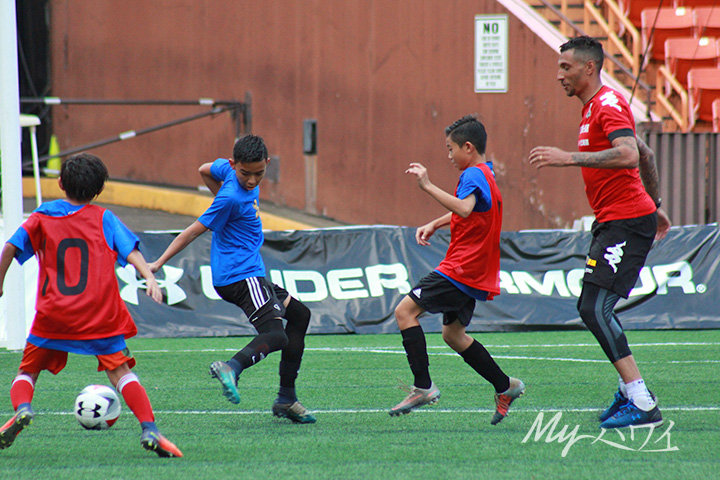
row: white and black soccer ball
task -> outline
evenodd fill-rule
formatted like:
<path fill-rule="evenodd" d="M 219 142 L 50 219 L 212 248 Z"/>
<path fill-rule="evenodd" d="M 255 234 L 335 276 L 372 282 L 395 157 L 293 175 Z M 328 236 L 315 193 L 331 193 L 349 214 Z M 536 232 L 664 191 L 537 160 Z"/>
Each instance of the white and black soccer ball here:
<path fill-rule="evenodd" d="M 94 430 L 105 430 L 111 427 L 117 420 L 121 412 L 121 406 L 120 401 L 114 389 L 104 385 L 89 385 L 82 390 L 75 400 L 74 413 L 77 420 L 85 429 Z"/>

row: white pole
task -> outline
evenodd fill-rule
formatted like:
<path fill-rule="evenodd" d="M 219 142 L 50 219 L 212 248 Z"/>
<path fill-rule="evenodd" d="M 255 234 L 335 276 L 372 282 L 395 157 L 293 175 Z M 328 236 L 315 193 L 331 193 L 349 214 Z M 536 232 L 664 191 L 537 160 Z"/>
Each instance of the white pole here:
<path fill-rule="evenodd" d="M 0 144 L 2 176 L 2 209 L 4 228 L 3 244 L 23 222 L 22 186 L 22 162 L 19 111 L 19 96 L 16 19 L 15 0 L 0 0 Z M 26 335 L 25 314 L 25 295 L 23 271 L 14 260 L 4 283 L 5 311 L 4 318 L 7 335 L 4 347 L 15 350 L 24 348 Z"/>

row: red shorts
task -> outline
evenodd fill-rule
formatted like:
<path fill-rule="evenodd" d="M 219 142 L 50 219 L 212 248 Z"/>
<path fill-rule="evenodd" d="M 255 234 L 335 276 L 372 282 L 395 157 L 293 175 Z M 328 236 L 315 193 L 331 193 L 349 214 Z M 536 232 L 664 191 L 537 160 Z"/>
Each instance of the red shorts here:
<path fill-rule="evenodd" d="M 43 348 L 27 343 L 24 351 L 22 360 L 20 365 L 20 369 L 29 373 L 38 373 L 43 370 L 47 370 L 56 375 L 65 367 L 67 362 L 68 352 Z M 135 367 L 136 362 L 134 358 L 130 356 L 130 350 L 126 349 L 112 354 L 102 355 L 96 355 L 98 362 L 98 371 L 110 370 L 114 370 L 125 363 L 131 368 Z"/>

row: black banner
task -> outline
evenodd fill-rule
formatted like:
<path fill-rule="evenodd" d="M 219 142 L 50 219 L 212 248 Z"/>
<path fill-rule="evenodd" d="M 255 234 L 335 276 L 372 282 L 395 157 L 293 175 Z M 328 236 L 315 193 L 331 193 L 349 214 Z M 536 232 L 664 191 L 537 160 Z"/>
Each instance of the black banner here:
<path fill-rule="evenodd" d="M 313 312 L 309 333 L 374 333 L 397 332 L 393 309 L 420 278 L 434 269 L 442 259 L 449 243 L 449 230 L 436 231 L 428 248 L 416 245 L 413 228 L 372 226 L 267 233 L 262 252 L 269 279 L 306 304 Z M 501 239 L 501 295 L 489 302 L 478 302 L 468 331 L 494 331 L 548 328 L 578 328 L 582 325 L 576 310 L 585 260 L 591 237 L 589 232 L 557 231 L 503 232 Z M 720 287 L 715 280 L 720 261 L 717 226 L 673 228 L 666 238 L 653 247 L 636 286 L 627 300 L 621 300 L 616 310 L 625 329 L 679 328 L 683 329 L 720 328 Z M 164 304 L 157 305 L 144 295 L 144 285 L 137 278 L 133 267 L 118 268 L 121 293 L 138 325 L 139 336 L 150 337 L 246 335 L 256 333 L 239 308 L 220 299 L 212 286 L 209 256 L 211 237 L 209 233 L 199 238 L 155 274 L 164 292 Z M 175 236 L 171 234 L 140 233 L 141 250 L 149 262 L 158 257 Z M 420 320 L 425 331 L 441 331 L 440 315 L 429 315 Z"/>

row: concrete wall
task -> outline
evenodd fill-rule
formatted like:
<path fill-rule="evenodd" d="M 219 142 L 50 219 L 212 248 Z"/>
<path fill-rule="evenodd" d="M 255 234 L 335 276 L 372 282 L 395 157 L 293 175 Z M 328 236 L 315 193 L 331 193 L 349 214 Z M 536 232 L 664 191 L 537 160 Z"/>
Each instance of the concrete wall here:
<path fill-rule="evenodd" d="M 220 0 L 206 1 L 194 0 L 51 0 L 52 95 L 65 98 L 140 99 L 194 99 L 200 97 L 243 100 L 247 91 L 252 95 L 253 132 L 264 137 L 272 155 L 279 157 L 279 182 L 262 184 L 262 199 L 300 209 L 305 208 L 305 169 L 302 148 L 302 121 L 307 118 L 317 119 L 317 210 L 324 215 L 350 223 L 419 225 L 445 212 L 403 172 L 409 162 L 418 161 L 429 167 L 431 181 L 452 192 L 459 173 L 448 163 L 443 128 L 466 113 L 478 113 L 489 131 L 488 157 L 494 162 L 505 205 L 504 230 L 565 227 L 581 216 L 590 214 L 578 169 L 534 169 L 526 161 L 530 149 L 539 144 L 574 149 L 581 106 L 577 98 L 567 99 L 555 79 L 557 55 L 510 14 L 509 89 L 508 93 L 474 93 L 474 15 L 509 13 L 494 0 Z M 232 154 L 234 123 L 226 113 L 94 150 L 108 164 L 112 178 L 195 188 L 200 182 L 196 169 L 201 163 Z M 54 106 L 54 125 L 62 150 L 82 145 L 132 129 L 139 129 L 203 111 L 201 107 Z"/>

